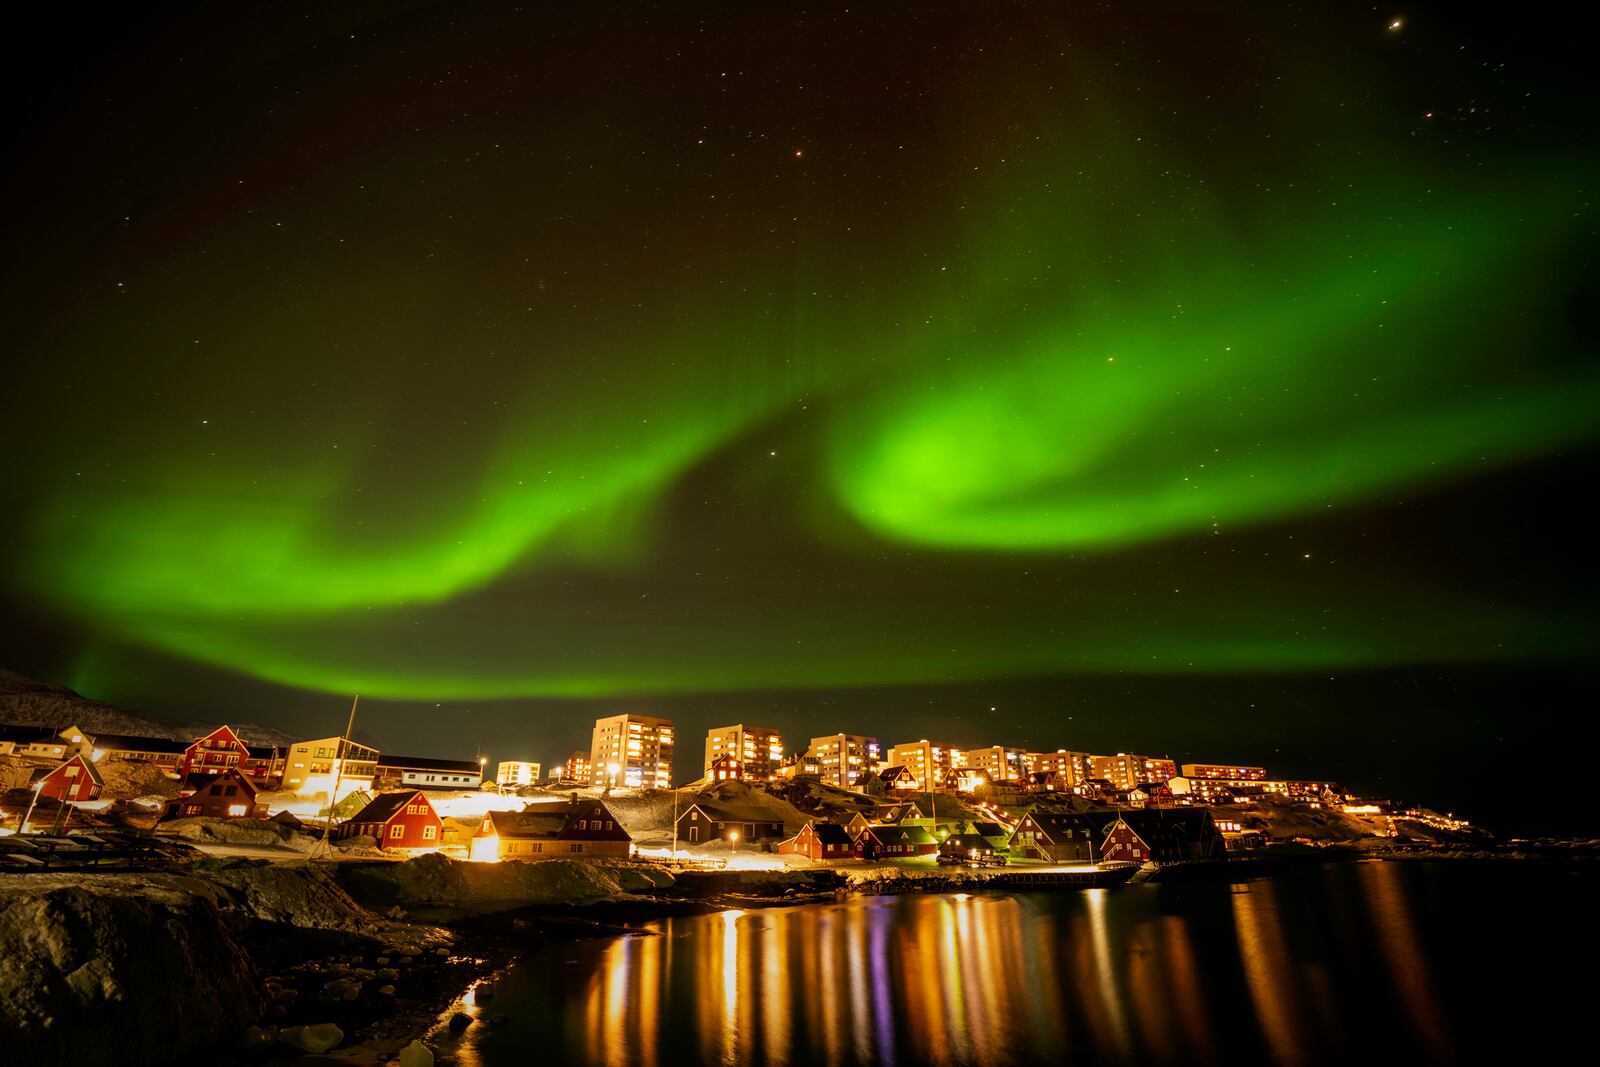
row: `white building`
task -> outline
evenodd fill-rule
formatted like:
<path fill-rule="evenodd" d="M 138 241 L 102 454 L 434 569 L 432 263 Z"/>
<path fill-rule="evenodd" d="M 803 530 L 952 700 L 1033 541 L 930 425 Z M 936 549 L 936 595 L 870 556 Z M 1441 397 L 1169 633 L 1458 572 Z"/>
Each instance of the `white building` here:
<path fill-rule="evenodd" d="M 541 780 L 542 768 L 540 763 L 523 761 L 503 761 L 497 764 L 496 781 L 501 788 L 516 788 L 535 785 Z"/>

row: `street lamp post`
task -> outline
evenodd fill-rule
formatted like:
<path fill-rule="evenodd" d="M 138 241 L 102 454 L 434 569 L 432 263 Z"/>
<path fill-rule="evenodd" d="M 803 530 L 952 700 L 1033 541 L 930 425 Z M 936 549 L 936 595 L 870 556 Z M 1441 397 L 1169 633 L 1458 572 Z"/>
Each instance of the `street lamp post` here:
<path fill-rule="evenodd" d="M 30 799 L 30 803 L 18 829 L 18 835 L 26 833 L 35 806 L 45 779 L 41 779 L 33 785 L 33 795 Z"/>
<path fill-rule="evenodd" d="M 732 831 L 730 835 L 732 846 L 732 851 L 736 853 L 739 836 L 738 831 Z"/>

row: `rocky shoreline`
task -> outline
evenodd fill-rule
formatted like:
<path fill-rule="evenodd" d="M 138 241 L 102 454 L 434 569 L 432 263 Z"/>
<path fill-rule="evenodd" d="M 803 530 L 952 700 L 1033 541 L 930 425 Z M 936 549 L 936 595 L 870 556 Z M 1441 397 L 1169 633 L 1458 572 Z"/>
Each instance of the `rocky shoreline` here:
<path fill-rule="evenodd" d="M 487 981 L 522 954 L 562 940 L 625 935 L 665 916 L 832 901 L 846 894 L 979 891 L 996 888 L 989 871 L 813 869 L 727 872 L 672 871 L 643 861 L 551 861 L 535 864 L 471 864 L 430 856 L 401 863 L 217 861 L 162 872 L 14 874 L 0 882 L 0 1046 L 23 1063 L 87 1062 L 142 1067 L 200 1055 L 217 1064 L 265 1067 L 301 1062 L 387 1065 L 411 1042 L 433 1033 L 496 1023 Z M 1595 842 L 1523 842 L 1495 848 L 1274 849 L 1191 870 L 1155 871 L 1155 877 L 1252 877 L 1284 863 L 1360 859 L 1591 862 L 1600 854 Z M 464 994 L 474 990 L 471 1012 L 459 1012 Z"/>

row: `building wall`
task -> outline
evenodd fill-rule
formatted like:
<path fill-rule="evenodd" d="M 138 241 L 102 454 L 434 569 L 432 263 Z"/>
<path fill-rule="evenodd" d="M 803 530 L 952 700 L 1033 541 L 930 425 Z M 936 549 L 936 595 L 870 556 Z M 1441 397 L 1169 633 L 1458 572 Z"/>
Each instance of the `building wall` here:
<path fill-rule="evenodd" d="M 886 762 L 888 766 L 904 766 L 917 778 L 920 791 L 938 790 L 944 788 L 943 784 L 950 770 L 961 763 L 964 755 L 960 750 L 946 744 L 930 742 L 925 739 L 917 742 L 899 744 L 892 747 Z"/>
<path fill-rule="evenodd" d="M 228 770 L 240 768 L 249 758 L 247 746 L 228 727 L 224 726 L 197 740 L 188 747 L 180 764 L 180 774 L 219 774 Z"/>
<path fill-rule="evenodd" d="M 1182 764 L 1181 773 L 1184 777 L 1195 778 L 1249 780 L 1256 781 L 1263 780 L 1268 777 L 1266 769 L 1261 767 L 1202 764 Z"/>
<path fill-rule="evenodd" d="M 782 738 L 776 730 L 741 723 L 708 731 L 705 746 L 704 769 L 708 776 L 713 762 L 719 756 L 730 755 L 740 762 L 743 779 L 763 782 L 772 780 L 777 773 L 783 757 Z"/>
<path fill-rule="evenodd" d="M 234 781 L 224 779 L 208 783 L 189 796 L 170 801 L 168 805 L 168 814 L 172 817 L 246 818 L 256 815 L 256 804 L 254 795 Z"/>
<path fill-rule="evenodd" d="M 332 737 L 301 742 L 291 746 L 286 754 L 282 790 L 309 794 L 330 792 L 337 774 L 339 791 L 350 789 L 371 789 L 377 774 L 378 750 L 337 737 Z"/>
<path fill-rule="evenodd" d="M 589 752 L 574 752 L 567 759 L 563 765 L 562 772 L 562 777 L 564 781 L 592 784 L 592 771 Z"/>
<path fill-rule="evenodd" d="M 398 780 L 402 785 L 423 788 L 477 789 L 483 781 L 480 774 L 462 771 L 410 769 L 400 768 Z"/>
<path fill-rule="evenodd" d="M 969 749 L 964 752 L 965 759 L 962 766 L 985 771 L 992 782 L 1013 781 L 1026 773 L 1024 749 L 996 745 L 977 749 Z"/>
<path fill-rule="evenodd" d="M 881 765 L 879 744 L 876 738 L 863 735 L 841 734 L 810 738 L 807 756 L 817 762 L 822 781 L 842 789 L 851 789 L 859 775 L 877 773 Z"/>
<path fill-rule="evenodd" d="M 37 795 L 61 801 L 83 801 L 96 799 L 100 791 L 81 756 L 74 756 L 72 759 L 53 769 L 43 780 Z"/>
<path fill-rule="evenodd" d="M 541 780 L 542 772 L 541 764 L 536 762 L 516 761 L 502 761 L 497 765 L 496 778 L 497 784 L 504 788 L 518 788 L 536 784 Z"/>
<path fill-rule="evenodd" d="M 1093 756 L 1086 752 L 1063 750 L 1052 752 L 1025 753 L 1024 760 L 1029 773 L 1055 772 L 1058 777 L 1058 788 L 1065 790 L 1078 785 L 1088 778 L 1093 777 Z"/>
<path fill-rule="evenodd" d="M 442 821 L 427 802 L 421 798 L 417 798 L 391 819 L 378 838 L 379 847 L 386 849 L 413 849 L 436 848 L 441 844 Z"/>
<path fill-rule="evenodd" d="M 598 719 L 595 724 L 590 755 L 590 784 L 650 788 L 669 788 L 671 783 L 671 767 L 675 732 L 672 720 L 647 716 L 625 714 Z M 609 769 L 613 766 L 618 767 L 614 778 Z"/>
<path fill-rule="evenodd" d="M 1092 777 L 1104 778 L 1123 790 L 1131 789 L 1139 783 L 1150 781 L 1163 782 L 1177 775 L 1177 769 L 1173 760 L 1136 754 L 1119 753 L 1113 756 L 1092 756 Z"/>

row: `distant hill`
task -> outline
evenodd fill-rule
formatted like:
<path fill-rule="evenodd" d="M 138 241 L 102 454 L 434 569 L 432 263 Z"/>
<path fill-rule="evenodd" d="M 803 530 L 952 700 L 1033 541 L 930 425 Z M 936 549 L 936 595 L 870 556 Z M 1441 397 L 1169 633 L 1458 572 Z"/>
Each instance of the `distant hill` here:
<path fill-rule="evenodd" d="M 121 709 L 113 705 L 87 698 L 66 687 L 33 679 L 11 671 L 0 669 L 0 724 L 60 728 L 75 724 L 90 734 L 117 734 L 175 739 L 188 741 L 208 733 L 222 723 L 179 723 Z M 300 739 L 279 729 L 232 721 L 229 725 L 249 744 L 286 746 Z"/>

